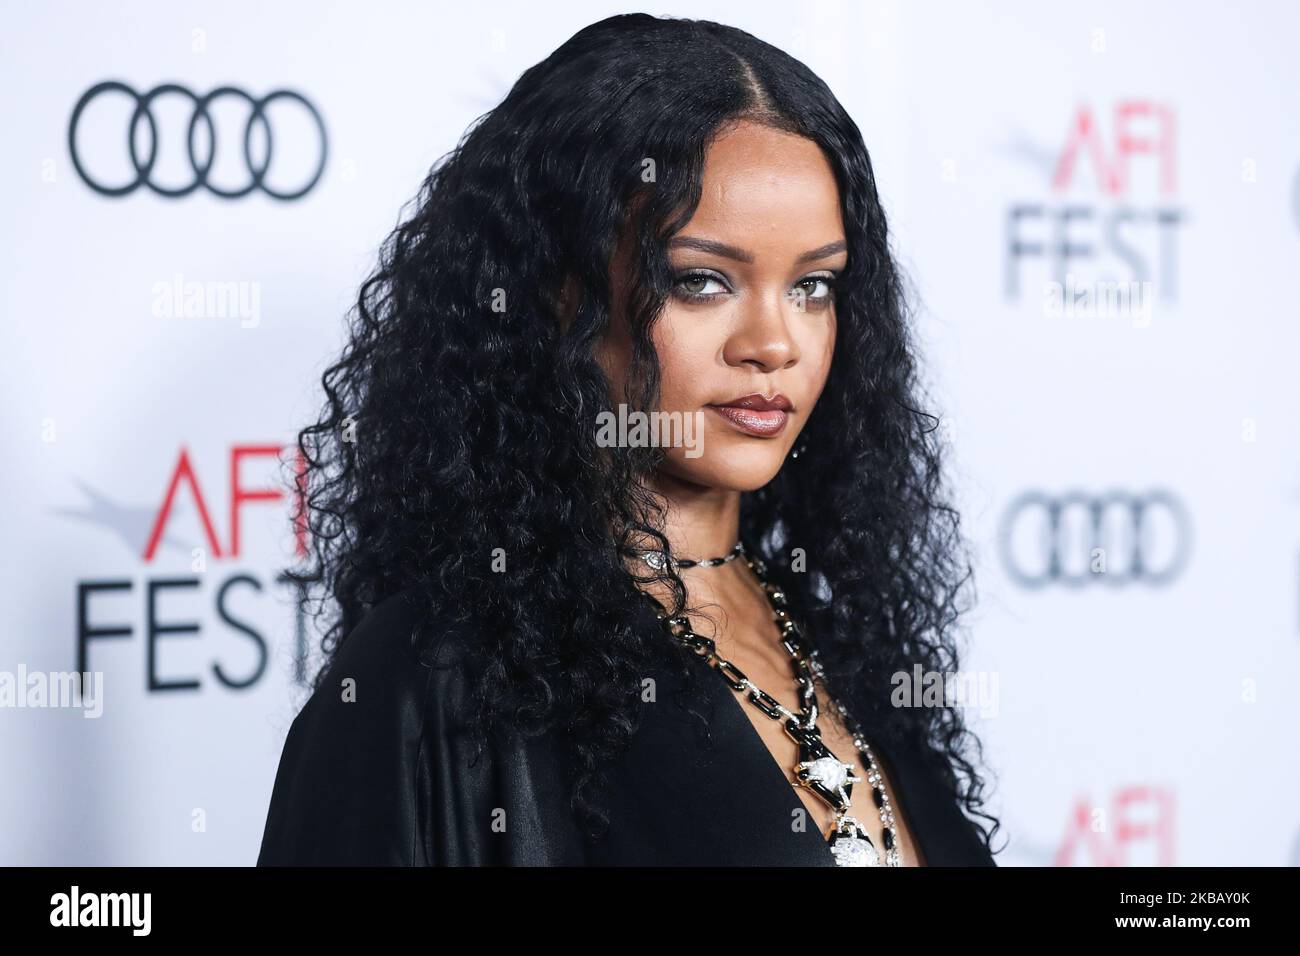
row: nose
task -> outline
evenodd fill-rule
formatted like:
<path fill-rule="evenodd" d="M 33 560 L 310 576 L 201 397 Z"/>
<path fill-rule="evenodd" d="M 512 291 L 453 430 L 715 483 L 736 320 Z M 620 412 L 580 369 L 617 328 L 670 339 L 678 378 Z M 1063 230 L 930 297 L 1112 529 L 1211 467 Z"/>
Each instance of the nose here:
<path fill-rule="evenodd" d="M 753 296 L 740 307 L 739 320 L 724 346 L 723 356 L 728 365 L 737 366 L 748 365 L 765 372 L 791 367 L 800 360 L 800 347 L 791 332 L 788 313 L 795 308 L 787 295 L 778 293 L 770 295 Z"/>

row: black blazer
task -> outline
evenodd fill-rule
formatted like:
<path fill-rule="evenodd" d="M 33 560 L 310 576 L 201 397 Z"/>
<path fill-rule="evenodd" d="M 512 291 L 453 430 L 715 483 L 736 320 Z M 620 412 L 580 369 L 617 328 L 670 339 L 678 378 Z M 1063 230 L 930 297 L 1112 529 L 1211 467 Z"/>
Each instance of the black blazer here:
<path fill-rule="evenodd" d="M 804 804 L 741 708 L 747 706 L 712 668 L 699 675 L 710 703 L 714 748 L 705 748 L 697 727 L 679 707 L 649 705 L 628 750 L 610 765 L 602 804 L 609 809 L 610 829 L 596 844 L 585 841 L 569 808 L 568 764 L 554 735 L 493 740 L 475 764 L 472 743 L 452 719 L 468 707 L 471 687 L 455 640 L 442 639 L 429 664 L 418 658 L 410 636 L 421 613 L 406 590 L 375 605 L 340 647 L 327 677 L 296 717 L 286 737 L 267 816 L 258 865 L 622 865 L 835 866 L 834 857 L 814 824 L 800 831 L 791 825 Z M 895 798 L 929 866 L 993 866 L 993 859 L 939 774 L 935 751 L 916 748 L 885 750 L 873 739 L 872 747 L 895 783 Z M 667 669 L 655 675 L 658 704 L 680 689 L 681 678 Z M 343 681 L 354 680 L 355 700 L 344 702 Z"/>

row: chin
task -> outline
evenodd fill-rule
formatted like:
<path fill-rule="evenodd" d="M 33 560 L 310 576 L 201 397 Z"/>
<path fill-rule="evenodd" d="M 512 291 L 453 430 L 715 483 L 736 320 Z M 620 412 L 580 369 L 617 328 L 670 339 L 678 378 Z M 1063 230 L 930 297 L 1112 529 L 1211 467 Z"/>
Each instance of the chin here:
<path fill-rule="evenodd" d="M 747 442 L 742 445 L 732 442 L 725 443 L 719 442 L 705 449 L 703 454 L 696 458 L 686 458 L 681 449 L 674 449 L 668 460 L 661 466 L 662 470 L 680 480 L 706 488 L 735 491 L 754 491 L 767 485 L 779 472 L 785 460 L 785 442 Z"/>

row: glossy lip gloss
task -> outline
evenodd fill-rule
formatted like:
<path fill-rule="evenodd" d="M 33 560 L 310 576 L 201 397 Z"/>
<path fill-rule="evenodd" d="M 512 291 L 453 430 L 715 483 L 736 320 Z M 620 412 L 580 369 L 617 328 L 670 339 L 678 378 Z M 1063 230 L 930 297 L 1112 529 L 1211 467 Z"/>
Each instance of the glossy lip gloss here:
<path fill-rule="evenodd" d="M 736 399 L 724 404 L 714 404 L 707 406 L 733 426 L 744 433 L 760 437 L 772 437 L 780 433 L 786 425 L 792 405 L 788 399 L 778 393 L 770 399 L 756 393 Z"/>

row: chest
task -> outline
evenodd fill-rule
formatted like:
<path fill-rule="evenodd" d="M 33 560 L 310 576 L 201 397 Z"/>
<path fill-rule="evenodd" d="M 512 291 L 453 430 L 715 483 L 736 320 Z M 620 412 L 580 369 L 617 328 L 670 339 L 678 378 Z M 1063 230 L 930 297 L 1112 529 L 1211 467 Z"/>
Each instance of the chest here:
<path fill-rule="evenodd" d="M 774 720 L 738 693 L 736 698 L 756 735 L 806 813 L 807 827 L 825 839 L 833 832 L 837 813 L 830 803 L 810 788 L 801 784 L 796 772 L 801 756 L 799 743 L 785 730 L 785 720 Z M 854 744 L 852 734 L 834 711 L 824 691 L 818 690 L 820 714 L 817 722 L 823 745 L 838 759 L 852 766 L 851 775 L 860 779 L 847 788 L 851 801 L 849 813 L 867 833 L 875 847 L 882 852 L 885 846 L 884 823 L 873 796 L 873 785 L 865 760 Z M 880 752 L 873 748 L 874 766 L 893 812 L 892 831 L 904 866 L 922 866 L 924 860 L 901 801 L 895 773 L 886 766 Z"/>
<path fill-rule="evenodd" d="M 734 691 L 718 672 L 695 661 L 697 692 L 689 695 L 677 680 L 661 674 L 655 701 L 647 705 L 631 748 L 611 766 L 609 795 L 610 819 L 608 838 L 592 849 L 590 863 L 612 866 L 634 861 L 639 865 L 778 866 L 836 866 L 826 839 L 834 820 L 834 811 L 820 796 L 795 785 L 792 771 L 799 758 L 798 746 L 780 725 Z M 864 779 L 852 791 L 852 811 L 877 847 L 883 847 L 881 827 L 864 766 L 854 755 L 851 735 L 841 723 L 828 721 L 824 707 L 820 725 L 824 742 L 838 757 L 855 760 L 856 775 Z M 895 829 L 904 865 L 921 865 L 923 855 L 904 814 L 895 806 Z M 794 690 L 778 695 L 793 710 Z M 894 781 L 887 776 L 886 784 L 891 800 L 896 800 Z"/>

